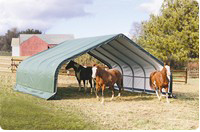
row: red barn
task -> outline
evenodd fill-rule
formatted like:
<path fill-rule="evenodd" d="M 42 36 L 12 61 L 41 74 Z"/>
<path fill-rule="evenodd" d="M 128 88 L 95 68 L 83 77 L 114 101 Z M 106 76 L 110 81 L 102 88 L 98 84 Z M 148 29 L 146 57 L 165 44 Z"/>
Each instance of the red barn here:
<path fill-rule="evenodd" d="M 13 55 L 14 56 L 31 56 L 54 46 L 67 40 L 75 39 L 74 38 L 74 36 L 69 34 L 62 34 L 57 35 L 53 34 L 20 34 L 20 36 L 18 40 L 18 42 L 16 42 L 16 38 L 15 37 L 15 41 L 11 42 L 13 43 L 12 45 L 13 51 L 12 49 Z M 17 48 L 18 47 L 20 48 Z M 17 51 L 18 50 L 20 51 Z"/>
<path fill-rule="evenodd" d="M 39 52 L 43 51 L 44 50 L 48 49 L 48 43 L 47 43 L 38 37 L 36 36 L 34 36 L 24 42 L 20 45 L 20 56 L 31 56 L 38 53 Z"/>

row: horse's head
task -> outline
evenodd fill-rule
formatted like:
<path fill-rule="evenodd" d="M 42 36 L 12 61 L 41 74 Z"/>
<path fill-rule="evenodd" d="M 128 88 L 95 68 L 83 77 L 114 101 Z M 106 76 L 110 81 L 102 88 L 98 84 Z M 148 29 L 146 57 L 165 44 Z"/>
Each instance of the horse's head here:
<path fill-rule="evenodd" d="M 165 67 L 167 76 L 170 76 L 171 72 L 170 71 L 170 66 L 166 65 L 163 66 Z"/>
<path fill-rule="evenodd" d="M 92 78 L 96 78 L 96 76 L 98 65 L 96 64 L 94 64 L 92 68 Z"/>
<path fill-rule="evenodd" d="M 171 73 L 170 70 L 170 66 L 166 65 L 165 63 L 164 66 L 161 72 L 162 74 L 168 78 L 168 81 L 170 81 L 170 77 Z"/>
<path fill-rule="evenodd" d="M 70 61 L 65 68 L 67 70 L 75 66 L 73 65 L 76 64 L 74 61 Z"/>
<path fill-rule="evenodd" d="M 96 76 L 97 76 L 101 77 L 102 76 L 102 72 L 106 71 L 105 70 L 97 64 L 94 64 L 92 68 L 92 78 L 96 78 Z"/>

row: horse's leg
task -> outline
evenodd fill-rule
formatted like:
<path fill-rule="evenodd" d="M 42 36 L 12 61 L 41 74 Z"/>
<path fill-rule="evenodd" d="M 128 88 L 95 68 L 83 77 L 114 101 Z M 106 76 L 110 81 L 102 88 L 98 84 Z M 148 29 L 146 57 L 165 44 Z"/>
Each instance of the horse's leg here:
<path fill-rule="evenodd" d="M 153 88 L 154 89 L 159 100 L 160 100 L 159 91 L 159 87 L 157 87 L 155 79 L 152 84 Z"/>
<path fill-rule="evenodd" d="M 155 90 L 156 94 L 159 100 L 160 100 L 160 98 L 158 92 L 160 90 L 156 89 Z"/>
<path fill-rule="evenodd" d="M 81 80 L 78 80 L 79 86 L 79 93 L 81 90 Z"/>
<path fill-rule="evenodd" d="M 121 90 L 123 86 L 122 87 L 122 82 L 121 81 L 117 83 L 117 85 L 119 89 L 118 97 L 119 96 L 120 98 L 121 94 Z M 113 88 L 114 90 L 114 87 Z"/>
<path fill-rule="evenodd" d="M 91 89 L 90 93 L 92 94 L 93 91 L 92 88 L 93 90 L 92 85 L 92 79 L 93 78 L 89 79 L 89 81 Z"/>
<path fill-rule="evenodd" d="M 96 78 L 94 78 L 93 80 L 92 78 L 94 85 L 94 91 L 95 93 L 96 82 Z"/>
<path fill-rule="evenodd" d="M 168 88 L 169 87 L 165 88 L 166 95 L 166 99 L 167 103 L 171 103 L 170 102 L 168 98 Z"/>
<path fill-rule="evenodd" d="M 97 84 L 96 87 L 96 93 L 95 91 L 96 95 L 96 97 L 99 101 L 99 98 L 98 93 L 100 89 L 100 85 Z"/>
<path fill-rule="evenodd" d="M 86 91 L 84 91 L 86 94 L 87 89 L 85 85 L 85 81 L 87 80 L 83 80 L 84 86 L 84 90 Z"/>
<path fill-rule="evenodd" d="M 162 96 L 162 87 L 163 86 L 159 87 L 159 90 L 160 100 L 161 102 Z"/>
<path fill-rule="evenodd" d="M 102 99 L 101 104 L 104 104 L 104 92 L 106 85 L 105 87 L 105 83 L 102 87 Z"/>
<path fill-rule="evenodd" d="M 112 90 L 112 96 L 110 100 L 113 100 L 114 96 L 114 87 L 113 86 L 109 88 Z"/>

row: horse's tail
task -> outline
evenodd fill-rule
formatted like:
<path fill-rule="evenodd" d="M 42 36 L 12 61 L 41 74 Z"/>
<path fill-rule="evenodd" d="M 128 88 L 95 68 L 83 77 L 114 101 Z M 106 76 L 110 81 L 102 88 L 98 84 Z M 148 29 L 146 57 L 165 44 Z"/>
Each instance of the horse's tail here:
<path fill-rule="evenodd" d="M 155 71 L 151 73 L 150 76 L 149 82 L 150 84 L 150 88 L 153 89 L 152 77 L 156 74 L 154 73 L 157 73 L 157 71 Z"/>

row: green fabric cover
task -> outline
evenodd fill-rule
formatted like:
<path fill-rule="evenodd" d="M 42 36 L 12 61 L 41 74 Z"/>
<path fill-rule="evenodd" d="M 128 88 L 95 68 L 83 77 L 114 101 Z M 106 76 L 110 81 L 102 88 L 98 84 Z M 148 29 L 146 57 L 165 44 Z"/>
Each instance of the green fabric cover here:
<path fill-rule="evenodd" d="M 78 56 L 85 53 L 91 49 L 96 47 L 113 39 L 119 35 L 108 35 L 106 36 L 94 37 L 79 39 L 69 40 L 62 43 L 50 49 L 44 51 L 33 56 L 28 58 L 21 62 L 17 70 L 16 77 L 16 81 L 15 90 L 41 97 L 42 98 L 48 99 L 54 95 L 57 91 L 57 86 L 56 88 L 57 81 L 58 71 L 61 66 L 61 65 Z"/>

